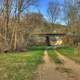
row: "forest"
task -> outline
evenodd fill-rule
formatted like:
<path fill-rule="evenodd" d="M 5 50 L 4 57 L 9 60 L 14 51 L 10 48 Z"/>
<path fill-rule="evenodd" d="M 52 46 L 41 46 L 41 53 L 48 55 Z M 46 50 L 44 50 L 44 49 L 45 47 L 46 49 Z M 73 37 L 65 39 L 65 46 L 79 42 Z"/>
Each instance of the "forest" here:
<path fill-rule="evenodd" d="M 79 20 L 80 22 L 79 16 L 80 18 L 79 10 L 80 6 L 80 2 L 76 2 L 75 0 L 73 4 L 72 1 L 66 0 L 65 0 L 63 5 L 58 2 L 59 1 L 53 2 L 55 1 L 49 1 L 48 3 L 47 12 L 46 10 L 47 16 L 49 18 L 45 19 L 43 15 L 40 11 L 39 7 L 39 3 L 38 0 L 3 0 L 1 1 L 0 12 L 0 51 L 6 52 L 7 51 L 14 51 L 22 49 L 23 51 L 23 49 L 27 49 L 34 41 L 31 43 L 30 41 L 32 37 L 31 37 L 33 33 L 34 33 L 34 34 L 38 32 L 41 33 L 39 32 L 45 33 L 49 32 L 50 33 L 54 33 L 55 31 L 54 27 L 55 27 L 57 23 L 58 25 L 57 20 L 61 19 L 60 18 L 60 14 L 63 13 L 64 27 L 65 28 L 64 31 L 67 35 L 70 34 L 76 36 L 73 38 L 77 37 L 75 41 L 74 40 L 74 45 L 76 40 L 78 43 L 80 40 L 79 33 L 80 35 L 80 29 L 79 24 L 80 24 Z M 30 7 L 35 7 L 37 10 L 37 12 L 31 12 Z M 60 22 L 59 25 L 60 26 L 61 26 Z M 63 31 L 62 27 L 59 29 L 62 29 Z M 57 29 L 56 31 L 58 32 Z M 77 6 L 74 6 L 75 5 Z"/>

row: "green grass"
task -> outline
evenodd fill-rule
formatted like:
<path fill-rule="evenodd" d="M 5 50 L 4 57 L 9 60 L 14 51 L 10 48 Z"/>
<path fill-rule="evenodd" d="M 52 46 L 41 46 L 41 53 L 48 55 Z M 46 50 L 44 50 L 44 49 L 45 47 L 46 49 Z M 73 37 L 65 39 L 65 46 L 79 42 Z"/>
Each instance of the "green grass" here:
<path fill-rule="evenodd" d="M 47 49 L 48 50 L 52 50 L 54 48 L 51 46 L 33 46 L 29 49 L 32 50 L 43 50 Z"/>
<path fill-rule="evenodd" d="M 53 49 L 52 50 L 48 50 L 48 54 L 51 60 L 55 62 L 55 64 L 62 64 L 61 60 L 59 59 L 57 54 L 55 53 Z"/>
<path fill-rule="evenodd" d="M 74 48 L 68 47 L 61 47 L 63 48 L 58 48 L 57 51 L 58 51 L 62 54 L 70 58 L 74 57 L 75 56 L 74 53 Z"/>
<path fill-rule="evenodd" d="M 59 59 L 57 55 L 54 51 L 53 47 L 51 46 L 40 46 L 36 47 L 38 46 L 34 46 L 30 49 L 33 50 L 45 50 L 45 48 L 48 52 L 48 54 L 50 58 L 52 61 L 53 63 L 53 61 L 57 64 L 61 64 L 62 63 Z"/>
<path fill-rule="evenodd" d="M 74 56 L 74 48 L 68 47 L 64 47 L 56 49 L 60 52 L 65 54 L 66 56 L 68 54 L 70 56 Z"/>
<path fill-rule="evenodd" d="M 71 47 L 64 47 L 62 48 L 58 48 L 57 50 L 62 54 L 65 56 L 66 56 L 71 59 L 78 63 L 80 63 L 80 56 L 76 55 L 75 52 L 76 52 L 75 48 Z"/>
<path fill-rule="evenodd" d="M 43 63 L 42 57 L 43 55 L 43 50 L 33 50 L 31 51 L 30 51 L 22 53 L 15 53 L 17 54 L 13 53 L 9 54 L 10 53 L 4 54 L 0 54 L 0 80 L 36 80 L 34 78 L 37 67 L 39 64 Z"/>

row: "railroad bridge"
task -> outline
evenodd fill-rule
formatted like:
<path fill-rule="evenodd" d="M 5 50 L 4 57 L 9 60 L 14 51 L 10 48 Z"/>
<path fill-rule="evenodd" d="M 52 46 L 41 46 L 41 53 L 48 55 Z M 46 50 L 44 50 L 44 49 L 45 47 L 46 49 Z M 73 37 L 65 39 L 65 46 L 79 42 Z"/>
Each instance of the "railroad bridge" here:
<path fill-rule="evenodd" d="M 57 37 L 63 37 L 67 34 L 63 33 L 52 33 L 54 34 L 50 33 L 51 34 L 47 33 L 49 34 L 45 34 L 41 33 L 43 34 L 34 34 L 32 35 L 37 35 L 41 37 L 45 37 L 45 41 L 48 46 L 51 46 L 50 39 L 50 37 L 54 37 L 52 38 Z M 55 40 L 55 39 L 54 38 L 54 40 Z"/>

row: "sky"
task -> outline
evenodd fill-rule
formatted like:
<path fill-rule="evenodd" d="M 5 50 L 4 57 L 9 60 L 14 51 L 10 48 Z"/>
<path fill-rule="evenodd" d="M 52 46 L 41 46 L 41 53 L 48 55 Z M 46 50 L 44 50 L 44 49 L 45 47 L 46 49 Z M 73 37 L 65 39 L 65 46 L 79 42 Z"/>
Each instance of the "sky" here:
<path fill-rule="evenodd" d="M 58 1 L 60 5 L 64 5 L 64 0 L 38 0 L 38 7 L 36 8 L 37 7 L 33 7 L 29 8 L 31 9 L 31 12 L 38 12 L 42 13 L 45 19 L 48 20 L 48 12 L 47 14 L 48 2 L 50 1 L 54 1 L 54 2 Z M 65 22 L 63 20 L 64 14 L 62 13 L 64 12 L 61 12 L 60 17 L 57 21 L 59 21 L 56 23 L 65 24 Z M 0 6 L 2 2 L 2 1 L 3 0 L 0 0 Z"/>
<path fill-rule="evenodd" d="M 2 4 L 2 0 L 0 0 L 0 8 Z"/>
<path fill-rule="evenodd" d="M 48 20 L 48 12 L 47 14 L 48 2 L 50 1 L 54 1 L 54 2 L 58 1 L 60 5 L 64 5 L 64 0 L 39 0 L 38 4 L 39 2 L 38 9 L 34 7 L 34 8 L 31 9 L 32 12 L 36 12 L 40 11 L 43 15 L 46 20 Z M 63 19 L 64 17 L 64 13 L 62 11 L 60 14 L 60 17 L 57 21 L 57 23 L 62 24 L 64 25 L 65 23 Z"/>
<path fill-rule="evenodd" d="M 40 3 L 39 7 L 40 5 L 40 9 L 43 14 L 46 14 L 47 6 L 48 8 L 48 3 L 49 1 L 53 1 L 56 2 L 56 0 L 39 0 L 39 5 Z M 64 0 L 57 0 L 60 4 L 64 4 Z"/>

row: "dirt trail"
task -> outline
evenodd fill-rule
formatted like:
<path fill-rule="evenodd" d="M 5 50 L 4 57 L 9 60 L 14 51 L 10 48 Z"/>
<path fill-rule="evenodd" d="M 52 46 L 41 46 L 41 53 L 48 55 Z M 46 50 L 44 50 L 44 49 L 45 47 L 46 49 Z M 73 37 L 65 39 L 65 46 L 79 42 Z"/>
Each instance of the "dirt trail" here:
<path fill-rule="evenodd" d="M 50 60 L 48 56 L 48 53 L 45 49 L 44 54 L 44 55 L 43 59 L 46 65 L 47 64 L 51 64 Z"/>
<path fill-rule="evenodd" d="M 38 70 L 37 69 L 38 73 L 36 79 L 37 80 L 73 80 L 75 79 L 70 79 L 66 73 L 63 73 L 57 70 L 56 71 L 56 67 L 57 67 L 55 63 L 51 63 L 50 59 L 49 59 L 47 51 L 45 49 L 44 54 L 44 55 L 43 59 L 45 63 L 41 65 L 39 65 Z"/>
<path fill-rule="evenodd" d="M 62 55 L 57 51 L 54 52 L 58 55 L 58 58 L 62 61 L 64 65 L 63 66 L 67 68 L 72 69 L 72 70 L 74 74 L 74 75 L 73 77 L 72 75 L 73 79 L 78 80 L 80 80 L 80 65 L 78 64 L 74 61 Z"/>

